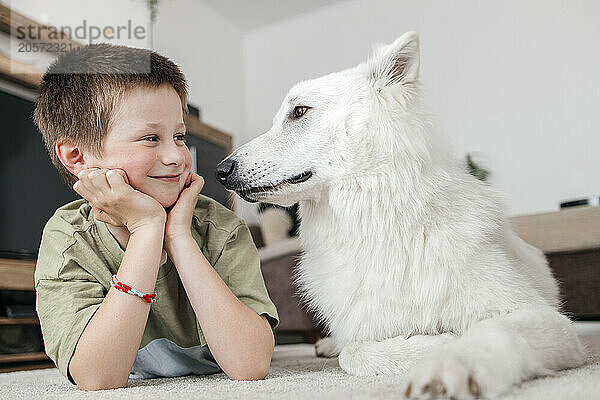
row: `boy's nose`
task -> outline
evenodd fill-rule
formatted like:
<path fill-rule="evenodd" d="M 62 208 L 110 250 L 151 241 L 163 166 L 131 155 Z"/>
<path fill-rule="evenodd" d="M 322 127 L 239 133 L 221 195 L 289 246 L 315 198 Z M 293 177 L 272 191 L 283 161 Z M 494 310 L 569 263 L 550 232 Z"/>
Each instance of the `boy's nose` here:
<path fill-rule="evenodd" d="M 181 165 L 185 163 L 185 156 L 177 145 L 172 145 L 174 146 L 164 147 L 161 152 L 159 156 L 162 162 L 166 165 Z"/>
<path fill-rule="evenodd" d="M 230 176 L 231 176 L 237 165 L 236 161 L 229 158 L 229 159 L 224 160 L 219 164 L 217 166 L 215 170 L 215 175 L 217 180 L 222 184 L 227 187 L 230 182 L 228 182 Z"/>

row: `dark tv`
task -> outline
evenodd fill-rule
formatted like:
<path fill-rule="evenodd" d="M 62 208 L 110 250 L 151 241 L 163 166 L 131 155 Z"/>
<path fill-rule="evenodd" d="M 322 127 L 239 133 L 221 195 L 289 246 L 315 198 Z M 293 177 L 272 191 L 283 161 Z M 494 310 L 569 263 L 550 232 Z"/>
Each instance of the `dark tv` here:
<path fill-rule="evenodd" d="M 40 134 L 33 121 L 34 102 L 30 100 L 0 90 L 0 113 L 2 146 L 0 144 L 0 181 L 2 185 L 0 200 L 0 257 L 34 259 L 37 254 L 43 227 L 58 207 L 78 198 L 78 194 L 66 185 L 51 163 Z"/>
<path fill-rule="evenodd" d="M 0 258 L 11 258 L 32 259 L 36 258 L 44 225 L 57 208 L 80 197 L 76 192 L 66 185 L 52 164 L 45 148 L 41 135 L 33 121 L 34 101 L 12 94 L 0 88 L 0 118 L 1 124 L 0 167 L 0 181 L 3 185 L 0 198 Z M 229 207 L 227 191 L 214 178 L 214 169 L 218 162 L 227 155 L 228 150 L 188 133 L 188 144 L 193 154 L 197 173 L 204 177 L 205 183 L 202 193 Z"/>

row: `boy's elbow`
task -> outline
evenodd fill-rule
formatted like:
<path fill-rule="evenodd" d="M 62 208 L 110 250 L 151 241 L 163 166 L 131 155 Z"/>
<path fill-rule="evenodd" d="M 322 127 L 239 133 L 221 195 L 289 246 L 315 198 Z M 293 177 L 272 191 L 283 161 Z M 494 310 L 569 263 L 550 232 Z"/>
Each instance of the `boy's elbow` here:
<path fill-rule="evenodd" d="M 94 391 L 116 389 L 125 388 L 127 385 L 128 376 L 125 380 L 121 379 L 116 380 L 114 379 L 107 379 L 106 377 L 98 376 L 89 376 L 89 377 L 77 379 L 75 380 L 77 385 L 79 389 L 86 391 Z"/>
<path fill-rule="evenodd" d="M 257 369 L 250 371 L 242 371 L 228 374 L 229 378 L 232 380 L 248 381 L 263 380 L 268 375 L 269 369 L 267 368 L 266 370 L 262 370 Z"/>
<path fill-rule="evenodd" d="M 232 380 L 250 381 L 259 380 L 265 379 L 269 371 L 270 367 L 270 357 L 267 363 L 257 363 L 254 366 L 243 369 L 234 370 L 227 373 L 228 377 Z"/>
<path fill-rule="evenodd" d="M 88 365 L 84 365 L 78 357 L 78 353 L 75 353 L 68 366 L 68 373 L 79 389 L 86 391 L 94 391 L 114 389 L 125 388 L 127 384 L 129 376 L 129 370 L 124 374 L 118 373 L 115 371 L 103 371 Z"/>
<path fill-rule="evenodd" d="M 126 386 L 114 385 L 101 385 L 93 384 L 89 385 L 85 384 L 87 385 L 78 385 L 78 389 L 85 391 L 97 391 L 115 389 L 120 389 L 125 387 Z"/>
<path fill-rule="evenodd" d="M 79 389 L 86 391 L 95 391 L 115 389 L 120 389 L 126 387 L 126 383 L 105 382 L 97 381 L 91 381 L 87 382 L 83 382 L 79 383 L 78 384 Z"/>
<path fill-rule="evenodd" d="M 246 363 L 238 363 L 235 368 L 228 368 L 228 371 L 224 370 L 230 379 L 235 380 L 244 380 L 248 381 L 265 379 L 268 374 L 270 368 L 274 346 L 274 339 L 272 331 L 269 329 L 270 338 L 264 345 L 264 350 L 261 356 L 257 359 L 248 360 Z"/>

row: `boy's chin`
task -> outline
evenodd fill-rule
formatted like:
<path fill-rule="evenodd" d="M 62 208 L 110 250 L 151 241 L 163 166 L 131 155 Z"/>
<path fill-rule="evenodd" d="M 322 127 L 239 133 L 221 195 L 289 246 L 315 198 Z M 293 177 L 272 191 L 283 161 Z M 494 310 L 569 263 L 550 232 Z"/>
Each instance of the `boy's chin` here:
<path fill-rule="evenodd" d="M 161 202 L 161 205 L 164 207 L 167 212 L 167 213 L 175 206 L 176 202 L 176 200 L 172 202 Z"/>
<path fill-rule="evenodd" d="M 156 200 L 162 205 L 165 210 L 170 211 L 177 202 L 178 198 L 177 197 L 175 198 L 161 198 L 163 199 L 155 198 L 155 200 Z"/>
<path fill-rule="evenodd" d="M 163 206 L 167 212 L 170 211 L 177 202 L 179 198 L 180 193 L 179 192 L 177 196 L 174 196 L 174 193 L 170 193 L 172 194 L 165 196 L 163 192 L 163 196 L 150 196 L 152 197 Z"/>

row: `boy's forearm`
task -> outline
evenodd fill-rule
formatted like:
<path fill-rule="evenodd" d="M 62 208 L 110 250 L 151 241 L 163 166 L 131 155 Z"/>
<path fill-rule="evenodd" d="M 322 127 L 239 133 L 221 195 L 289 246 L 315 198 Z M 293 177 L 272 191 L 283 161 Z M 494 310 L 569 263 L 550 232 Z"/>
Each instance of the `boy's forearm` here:
<path fill-rule="evenodd" d="M 139 298 L 111 288 L 97 311 L 82 334 L 68 368 L 71 375 L 80 388 L 87 390 L 99 390 L 126 386 L 130 371 L 136 357 L 149 313 L 150 305 Z M 149 293 L 154 291 L 161 256 L 164 228 L 157 225 L 156 229 L 152 228 L 132 234 L 117 274 L 119 280 L 144 293 Z"/>
<path fill-rule="evenodd" d="M 272 330 L 265 318 L 258 315 L 239 300 L 223 281 L 202 253 L 193 238 L 178 240 L 169 247 L 169 254 L 175 265 L 199 322 L 211 352 L 222 369 L 231 379 L 246 380 L 263 379 L 268 372 L 274 345 Z"/>

